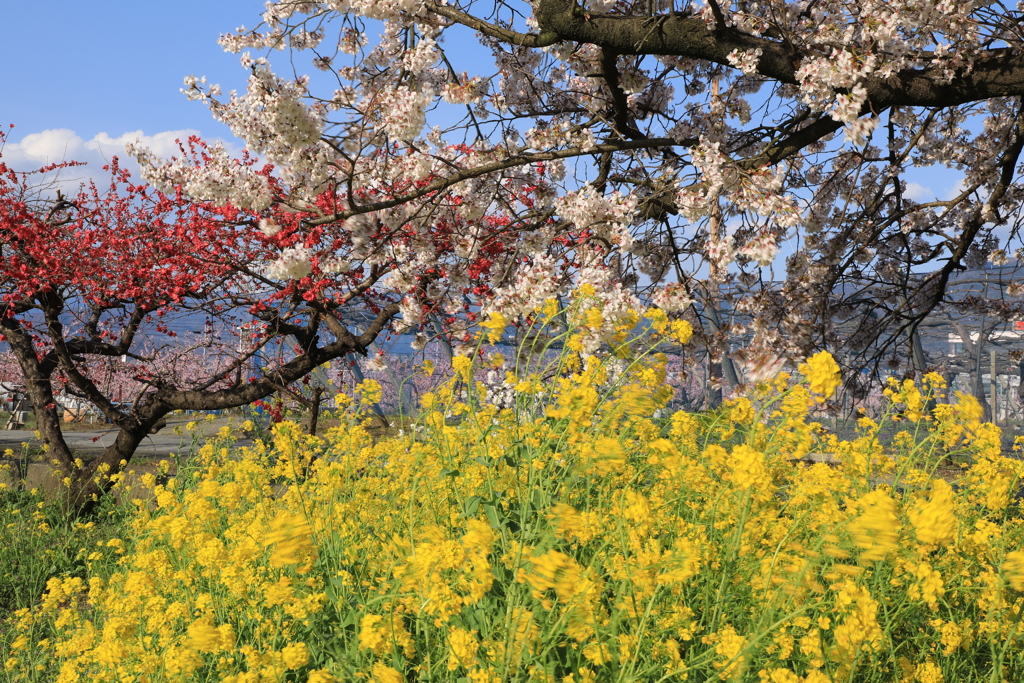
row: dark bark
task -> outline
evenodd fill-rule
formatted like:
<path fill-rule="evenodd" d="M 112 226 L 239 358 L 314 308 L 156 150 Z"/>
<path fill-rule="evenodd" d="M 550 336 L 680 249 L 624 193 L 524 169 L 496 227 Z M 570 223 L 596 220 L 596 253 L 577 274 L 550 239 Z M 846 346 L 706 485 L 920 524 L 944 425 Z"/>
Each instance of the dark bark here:
<path fill-rule="evenodd" d="M 100 344 L 83 339 L 64 339 L 64 328 L 59 319 L 63 304 L 54 298 L 41 297 L 39 306 L 48 320 L 44 337 L 54 350 L 40 357 L 30 333 L 16 316 L 7 316 L 0 309 L 0 327 L 17 359 L 25 379 L 26 393 L 34 409 L 41 438 L 62 477 L 71 480 L 64 501 L 66 511 L 78 515 L 88 514 L 110 486 L 110 478 L 123 471 L 146 436 L 166 424 L 165 416 L 176 410 L 219 410 L 243 406 L 275 393 L 278 389 L 300 379 L 322 364 L 349 354 L 366 355 L 366 350 L 398 310 L 398 304 L 387 305 L 361 335 L 352 334 L 344 326 L 325 320 L 335 337 L 333 342 L 317 345 L 315 336 L 303 335 L 303 352 L 252 382 L 232 384 L 229 388 L 180 390 L 162 381 L 143 394 L 127 412 L 121 409 L 80 371 L 78 364 L 86 360 L 70 349 L 104 356 L 121 355 L 129 349 L 132 335 L 123 335 L 119 345 Z M 97 406 L 119 430 L 114 442 L 83 467 L 76 467 L 75 457 L 63 437 L 54 391 L 55 372 L 62 371 L 72 386 Z M 322 389 L 318 387 L 309 427 L 315 433 Z"/>
<path fill-rule="evenodd" d="M 324 391 L 322 387 L 315 387 L 313 390 L 313 397 L 309 400 L 308 411 L 309 409 L 308 428 L 308 433 L 312 436 L 316 435 L 318 423 L 322 395 Z"/>
<path fill-rule="evenodd" d="M 705 60 L 729 66 L 728 56 L 731 51 L 763 51 L 756 69 L 759 74 L 782 83 L 797 84 L 796 72 L 805 58 L 822 56 L 811 51 L 794 48 L 788 41 L 751 35 L 732 28 L 709 28 L 702 18 L 675 13 L 656 17 L 609 15 L 586 11 L 572 0 L 540 0 L 535 14 L 545 40 L 587 43 L 624 55 L 670 55 Z M 1024 95 L 1024 54 L 1010 48 L 992 48 L 979 51 L 970 70 L 947 83 L 941 67 L 902 71 L 889 78 L 869 77 L 863 81 L 875 110 L 895 106 L 946 107 L 993 98 Z"/>

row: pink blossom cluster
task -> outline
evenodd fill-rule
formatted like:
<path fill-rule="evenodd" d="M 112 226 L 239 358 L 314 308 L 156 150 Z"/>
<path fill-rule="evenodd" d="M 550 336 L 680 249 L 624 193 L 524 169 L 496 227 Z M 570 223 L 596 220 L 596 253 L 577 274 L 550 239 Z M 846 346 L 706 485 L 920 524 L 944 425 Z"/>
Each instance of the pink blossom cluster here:
<path fill-rule="evenodd" d="M 735 49 L 728 54 L 727 58 L 730 64 L 745 74 L 749 75 L 756 72 L 758 63 L 763 53 L 762 49 L 758 48 L 754 50 L 743 50 Z"/>
<path fill-rule="evenodd" d="M 655 290 L 651 298 L 652 304 L 668 313 L 680 313 L 686 310 L 694 302 L 690 294 L 683 285 L 676 283 L 670 283 Z"/>
<path fill-rule="evenodd" d="M 489 82 L 482 76 L 470 77 L 464 72 L 457 81 L 448 81 L 441 87 L 440 94 L 443 99 L 450 104 L 465 105 L 475 104 L 488 94 Z"/>
<path fill-rule="evenodd" d="M 558 262 L 553 256 L 539 252 L 531 260 L 529 265 L 521 267 L 516 271 L 513 282 L 508 285 L 496 288 L 494 297 L 485 311 L 485 315 L 491 310 L 501 313 L 510 319 L 528 316 L 541 308 L 546 301 L 559 295 L 565 287 L 562 271 Z"/>
<path fill-rule="evenodd" d="M 760 266 L 767 266 L 772 264 L 775 260 L 776 255 L 778 251 L 778 246 L 775 235 L 769 232 L 765 232 L 758 235 L 736 250 L 737 254 L 744 256 L 755 262 Z"/>
<path fill-rule="evenodd" d="M 417 91 L 409 88 L 397 88 L 388 92 L 382 93 L 378 105 L 378 109 L 381 114 L 380 127 L 393 139 L 401 141 L 410 141 L 418 137 L 425 123 L 426 115 L 426 108 L 433 102 L 434 94 L 429 88 Z"/>

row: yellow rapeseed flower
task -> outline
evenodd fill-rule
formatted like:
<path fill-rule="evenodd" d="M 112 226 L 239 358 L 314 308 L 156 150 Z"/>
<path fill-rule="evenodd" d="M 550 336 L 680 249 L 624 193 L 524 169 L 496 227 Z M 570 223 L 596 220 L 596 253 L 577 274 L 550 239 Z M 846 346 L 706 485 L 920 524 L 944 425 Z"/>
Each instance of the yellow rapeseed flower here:
<path fill-rule="evenodd" d="M 527 574 L 527 580 L 534 589 L 541 593 L 552 588 L 561 602 L 567 602 L 571 600 L 576 591 L 581 574 L 581 568 L 574 558 L 552 549 L 542 555 L 531 558 L 533 572 Z"/>
<path fill-rule="evenodd" d="M 739 444 L 733 450 L 729 457 L 728 461 L 731 483 L 738 488 L 750 492 L 758 499 L 766 499 L 771 497 L 773 493 L 770 474 L 766 466 L 764 454 L 746 444 Z"/>
<path fill-rule="evenodd" d="M 397 670 L 380 662 L 376 662 L 373 666 L 370 679 L 371 683 L 405 683 L 405 677 Z"/>
<path fill-rule="evenodd" d="M 741 679 L 746 666 L 746 657 L 743 652 L 747 645 L 747 640 L 738 634 L 734 627 L 727 626 L 711 637 L 715 642 L 715 653 L 719 659 L 714 663 L 714 667 L 720 670 L 719 676 L 722 680 Z"/>
<path fill-rule="evenodd" d="M 685 320 L 674 320 L 670 325 L 672 335 L 677 342 L 681 344 L 685 344 L 689 342 L 693 334 L 693 329 L 691 324 Z"/>
<path fill-rule="evenodd" d="M 363 616 L 360 622 L 360 630 L 358 636 L 359 647 L 364 649 L 377 650 L 386 644 L 385 637 L 387 633 L 386 629 L 378 625 L 384 620 L 383 616 L 372 614 L 368 614 Z"/>
<path fill-rule="evenodd" d="M 954 539 L 957 526 L 953 502 L 953 493 L 949 484 L 941 479 L 934 479 L 928 501 L 920 501 L 913 506 L 909 512 L 908 516 L 915 529 L 918 540 L 924 545 L 944 545 L 949 543 Z"/>
<path fill-rule="evenodd" d="M 479 642 L 474 632 L 470 632 L 464 629 L 455 627 L 449 631 L 449 646 L 451 654 L 446 667 L 453 671 L 461 667 L 468 669 L 476 665 L 476 654 L 479 647 Z"/>
<path fill-rule="evenodd" d="M 480 324 L 487 332 L 486 336 L 489 342 L 493 344 L 499 341 L 507 326 L 508 322 L 504 315 L 499 312 L 491 312 L 487 320 Z"/>
<path fill-rule="evenodd" d="M 201 652 L 216 652 L 220 647 L 220 633 L 213 624 L 211 618 L 203 618 L 188 626 L 187 633 L 191 647 Z"/>
<path fill-rule="evenodd" d="M 336 683 L 337 680 L 335 676 L 325 669 L 318 669 L 310 672 L 306 680 L 306 683 Z M 399 679 L 400 683 L 404 683 L 404 680 Z"/>
<path fill-rule="evenodd" d="M 812 392 L 819 395 L 822 400 L 830 398 L 842 382 L 839 366 L 829 352 L 823 350 L 807 359 L 805 363 L 801 364 L 799 369 L 805 376 L 809 383 L 809 387 Z"/>
<path fill-rule="evenodd" d="M 308 560 L 316 548 L 312 538 L 312 529 L 302 514 L 289 512 L 280 512 L 270 523 L 270 531 L 265 536 L 263 542 L 265 546 L 274 546 L 270 561 L 271 567 L 278 568 Z"/>
<path fill-rule="evenodd" d="M 359 394 L 364 404 L 379 403 L 383 395 L 383 389 L 380 383 L 373 379 L 365 379 L 355 387 L 356 394 Z"/>
<path fill-rule="evenodd" d="M 850 531 L 856 546 L 861 550 L 860 557 L 862 561 L 871 562 L 882 560 L 897 548 L 901 525 L 899 521 L 897 504 L 885 491 L 877 489 L 862 496 L 855 505 L 861 512 L 850 524 Z"/>
<path fill-rule="evenodd" d="M 1024 591 L 1024 550 L 1007 553 L 1002 564 L 1002 571 L 1008 584 L 1015 590 Z"/>
<path fill-rule="evenodd" d="M 310 654 L 305 643 L 299 642 L 289 644 L 281 651 L 282 661 L 288 669 L 297 669 L 307 664 L 310 658 Z"/>

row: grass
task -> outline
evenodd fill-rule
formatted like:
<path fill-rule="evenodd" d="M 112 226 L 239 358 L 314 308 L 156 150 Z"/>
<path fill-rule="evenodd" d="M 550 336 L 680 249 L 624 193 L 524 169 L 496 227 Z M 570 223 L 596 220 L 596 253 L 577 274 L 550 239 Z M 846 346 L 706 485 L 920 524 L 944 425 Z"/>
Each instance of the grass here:
<path fill-rule="evenodd" d="M 23 491 L 0 489 L 0 626 L 15 611 L 37 605 L 49 578 L 57 576 L 86 576 L 88 568 L 87 558 L 92 549 L 110 539 L 121 536 L 127 518 L 127 509 L 114 507 L 109 501 L 91 520 L 72 520 L 65 515 L 55 501 L 45 499 L 39 490 Z"/>

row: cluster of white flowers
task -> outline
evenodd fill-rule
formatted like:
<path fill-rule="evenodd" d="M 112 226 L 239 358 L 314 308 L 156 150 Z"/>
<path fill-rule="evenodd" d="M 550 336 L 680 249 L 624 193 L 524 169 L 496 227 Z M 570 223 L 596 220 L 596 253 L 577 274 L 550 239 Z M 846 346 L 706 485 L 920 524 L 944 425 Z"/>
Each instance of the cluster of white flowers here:
<path fill-rule="evenodd" d="M 323 128 L 323 113 L 308 106 L 302 101 L 308 94 L 306 77 L 291 81 L 275 76 L 269 68 L 254 62 L 245 96 L 233 95 L 229 103 L 213 107 L 214 114 L 230 128 L 234 134 L 246 141 L 250 150 L 263 155 L 275 163 L 284 163 L 292 160 L 294 152 L 318 144 Z"/>
<path fill-rule="evenodd" d="M 787 362 L 786 358 L 768 351 L 747 358 L 741 365 L 743 380 L 748 386 L 753 387 L 763 382 L 772 380 L 782 372 Z"/>
<path fill-rule="evenodd" d="M 280 231 L 280 227 L 273 218 L 264 218 L 259 221 L 258 226 L 259 230 L 267 237 L 274 237 Z"/>
<path fill-rule="evenodd" d="M 348 272 L 351 268 L 350 262 L 346 259 L 334 256 L 323 259 L 320 263 L 320 268 L 324 273 L 337 274 L 342 274 Z"/>
<path fill-rule="evenodd" d="M 367 44 L 367 40 L 364 34 L 350 27 L 346 27 L 342 32 L 338 44 L 338 50 L 342 53 L 352 55 L 358 54 L 359 50 Z"/>
<path fill-rule="evenodd" d="M 718 142 L 705 141 L 693 151 L 693 164 L 702 174 L 702 182 L 679 188 L 677 195 L 677 204 L 682 214 L 694 220 L 709 215 L 718 210 L 720 198 L 726 197 L 734 210 L 747 211 L 768 217 L 778 226 L 787 229 L 799 225 L 801 217 L 796 198 L 783 192 L 785 169 L 782 165 L 774 169 L 764 168 L 744 173 L 720 151 Z M 707 255 L 714 269 L 723 269 L 735 259 L 736 245 L 732 235 L 708 240 Z M 776 249 L 775 237 L 766 236 L 745 247 L 743 253 L 763 266 L 773 261 Z"/>
<path fill-rule="evenodd" d="M 306 105 L 307 81 L 305 77 L 292 80 L 282 79 L 273 74 L 265 58 L 253 58 L 246 53 L 242 58 L 242 64 L 252 71 L 244 96 L 233 92 L 226 103 L 215 99 L 220 90 L 215 86 L 206 87 L 204 79 L 186 78 L 184 91 L 190 98 L 203 100 L 217 119 L 226 124 L 236 136 L 244 140 L 249 151 L 258 154 L 278 167 L 280 176 L 297 196 L 308 200 L 322 190 L 326 181 L 334 175 L 335 152 L 320 141 L 327 107 L 320 104 Z"/>
<path fill-rule="evenodd" d="M 309 249 L 299 246 L 284 249 L 276 260 L 266 268 L 266 275 L 271 278 L 281 280 L 302 278 L 312 273 L 312 266 L 311 262 L 312 254 Z"/>
<path fill-rule="evenodd" d="M 441 54 L 435 41 L 428 37 L 420 40 L 411 50 L 406 50 L 401 59 L 401 64 L 407 72 L 413 75 L 419 75 L 427 71 L 439 61 Z"/>
<path fill-rule="evenodd" d="M 646 71 L 640 68 L 635 60 L 624 57 L 620 57 L 618 65 L 619 74 L 618 81 L 619 88 L 628 95 L 635 95 L 644 91 L 647 86 L 651 83 L 651 79 Z"/>
<path fill-rule="evenodd" d="M 596 140 L 590 127 L 575 126 L 564 120 L 559 120 L 540 126 L 534 127 L 528 130 L 524 137 L 530 148 L 541 151 L 563 147 L 577 147 L 584 151 L 592 151 L 596 146 Z"/>
<path fill-rule="evenodd" d="M 422 305 L 412 296 L 406 296 L 401 299 L 399 307 L 399 314 L 401 318 L 403 327 L 407 329 L 411 329 L 422 323 L 424 319 Z"/>
<path fill-rule="evenodd" d="M 485 402 L 503 410 L 514 408 L 517 395 L 513 384 L 508 382 L 506 372 L 500 368 L 492 368 L 487 371 L 482 379 L 485 390 Z"/>
<path fill-rule="evenodd" d="M 202 165 L 196 165 L 186 158 L 178 158 L 165 162 L 139 143 L 132 142 L 125 145 L 126 152 L 138 161 L 142 178 L 162 192 L 173 195 L 178 186 L 188 196 L 200 201 L 208 201 L 220 206 L 232 205 L 238 208 L 263 211 L 271 205 L 273 197 L 268 179 L 248 166 L 238 164 L 218 142 L 205 150 L 206 160 Z"/>
<path fill-rule="evenodd" d="M 442 86 L 440 94 L 445 101 L 451 104 L 464 105 L 475 104 L 488 94 L 489 80 L 479 76 L 470 78 L 464 73 L 457 81 L 449 81 Z"/>
<path fill-rule="evenodd" d="M 857 84 L 852 87 L 848 93 L 840 93 L 836 95 L 834 105 L 830 112 L 831 117 L 837 121 L 845 123 L 851 123 L 857 119 L 866 100 L 867 96 L 867 90 L 863 85 Z"/>
<path fill-rule="evenodd" d="M 243 25 L 233 33 L 220 35 L 218 42 L 226 52 L 237 53 L 247 49 L 264 49 L 269 48 L 281 50 L 288 46 L 286 33 L 280 28 L 262 33 L 248 30 Z"/>
<path fill-rule="evenodd" d="M 869 140 L 871 135 L 879 123 L 879 118 L 873 115 L 857 119 L 858 120 L 848 123 L 844 126 L 844 138 L 859 147 L 864 145 Z"/>
<path fill-rule="evenodd" d="M 651 300 L 654 305 L 668 313 L 677 313 L 685 310 L 694 302 L 684 286 L 678 283 L 670 283 L 656 289 L 652 295 Z"/>
<path fill-rule="evenodd" d="M 383 351 L 379 350 L 374 354 L 363 360 L 361 364 L 365 371 L 386 371 L 389 367 L 384 356 Z"/>
<path fill-rule="evenodd" d="M 601 194 L 592 186 L 588 185 L 578 191 L 568 193 L 554 201 L 554 205 L 560 216 L 582 230 L 589 228 L 613 245 L 626 252 L 632 249 L 633 237 L 627 226 L 634 220 L 638 198 L 634 195 L 623 195 L 617 191 L 607 195 Z"/>
<path fill-rule="evenodd" d="M 703 138 L 700 144 L 691 150 L 692 164 L 702 175 L 702 182 L 681 186 L 676 197 L 676 202 L 681 214 L 693 221 L 709 214 L 718 204 L 719 198 L 724 194 L 731 195 L 741 182 L 741 173 L 720 149 L 721 142 Z"/>
<path fill-rule="evenodd" d="M 399 21 L 405 16 L 414 16 L 422 14 L 424 4 L 422 0 L 391 0 L 387 3 L 376 0 L 327 0 L 323 2 L 296 2 L 292 0 L 268 0 L 262 17 L 265 24 L 271 29 L 268 33 L 280 32 L 287 20 L 296 14 L 315 15 L 322 12 L 325 8 L 340 14 L 353 14 L 383 21 Z M 275 43 L 259 45 L 256 41 L 268 35 L 246 30 L 243 26 L 235 34 L 250 36 L 248 47 L 276 47 Z M 226 49 L 234 43 L 226 39 L 234 36 L 222 36 L 221 43 Z"/>
<path fill-rule="evenodd" d="M 727 235 L 718 240 L 708 239 L 706 247 L 706 252 L 709 260 L 714 268 L 721 270 L 728 266 L 735 258 L 736 251 L 734 235 Z"/>
<path fill-rule="evenodd" d="M 417 137 L 425 124 L 426 109 L 433 100 L 433 93 L 428 87 L 416 92 L 406 87 L 400 87 L 381 94 L 378 105 L 381 114 L 380 127 L 388 133 L 393 139 L 401 141 L 411 141 Z"/>
<path fill-rule="evenodd" d="M 184 87 L 179 90 L 190 100 L 195 101 L 204 101 L 211 96 L 217 96 L 221 94 L 221 89 L 219 85 L 215 84 L 208 84 L 205 76 L 200 78 L 194 75 L 190 75 L 184 78 Z"/>
<path fill-rule="evenodd" d="M 311 31 L 301 29 L 289 32 L 289 47 L 296 50 L 313 49 L 317 47 L 322 41 L 324 37 L 324 33 L 322 29 Z"/>
<path fill-rule="evenodd" d="M 995 249 L 990 252 L 987 260 L 995 266 L 1003 266 L 1009 262 L 1009 257 L 1004 249 Z"/>
<path fill-rule="evenodd" d="M 863 146 L 879 122 L 876 116 L 859 119 L 867 98 L 867 90 L 861 82 L 864 78 L 878 70 L 878 58 L 872 53 L 861 59 L 848 50 L 833 50 L 829 56 L 804 60 L 797 72 L 803 100 L 815 110 L 824 111 L 830 101 L 833 102 L 828 114 L 835 120 L 845 124 L 844 138 L 856 145 Z"/>
<path fill-rule="evenodd" d="M 418 182 L 428 177 L 433 171 L 436 160 L 430 155 L 421 153 L 409 147 L 406 154 L 392 160 L 393 167 L 392 171 L 393 177 L 408 182 Z"/>
<path fill-rule="evenodd" d="M 735 49 L 727 55 L 727 59 L 732 66 L 738 69 L 745 74 L 752 74 L 756 72 L 759 61 L 763 51 L 760 47 L 754 50 L 742 51 Z"/>
<path fill-rule="evenodd" d="M 775 235 L 767 232 L 758 235 L 743 246 L 736 250 L 737 253 L 753 260 L 760 266 L 764 267 L 770 265 L 774 262 L 778 249 L 778 247 Z"/>
<path fill-rule="evenodd" d="M 423 0 L 390 0 L 384 3 L 377 0 L 327 0 L 326 5 L 339 13 L 350 13 L 384 21 L 397 21 L 402 19 L 402 15 L 415 16 L 421 14 L 424 6 Z M 284 3 L 289 0 L 280 0 Z"/>
<path fill-rule="evenodd" d="M 535 254 L 528 265 L 522 265 L 516 270 L 513 282 L 509 285 L 497 288 L 494 296 L 484 314 L 492 310 L 502 313 L 507 319 L 514 319 L 531 314 L 542 307 L 547 300 L 557 296 L 563 288 L 558 263 L 554 257 L 546 254 Z"/>

